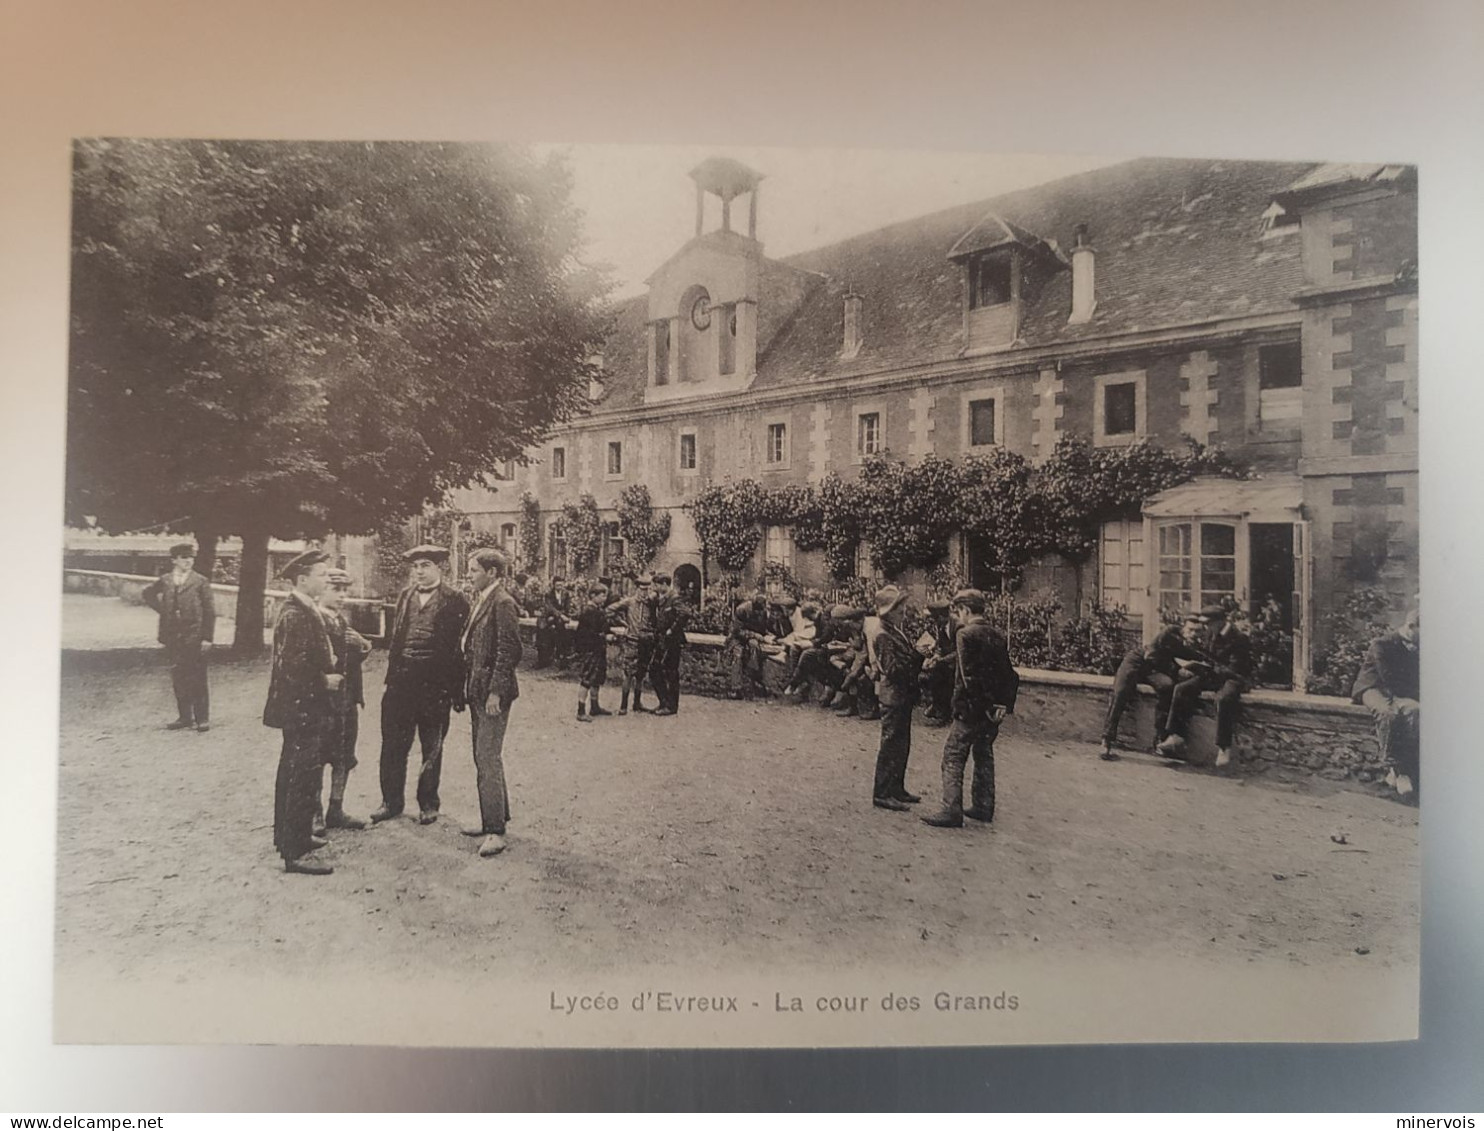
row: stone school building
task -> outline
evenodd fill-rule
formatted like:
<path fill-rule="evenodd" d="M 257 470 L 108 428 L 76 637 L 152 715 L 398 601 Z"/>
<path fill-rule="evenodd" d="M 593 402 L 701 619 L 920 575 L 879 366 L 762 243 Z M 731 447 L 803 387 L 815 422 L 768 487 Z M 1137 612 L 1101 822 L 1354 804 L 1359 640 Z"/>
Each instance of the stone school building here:
<path fill-rule="evenodd" d="M 1416 170 L 1405 166 L 1140 159 L 900 223 L 802 254 L 770 259 L 757 236 L 760 175 L 735 161 L 714 157 L 691 172 L 696 188 L 696 233 L 647 280 L 648 293 L 622 305 L 588 415 L 561 430 L 487 489 L 459 492 L 450 501 L 519 558 L 522 494 L 540 503 L 544 574 L 570 573 L 559 529 L 560 507 L 590 493 L 608 523 L 596 574 L 624 551 L 614 510 L 623 487 L 641 483 L 672 517 L 671 536 L 653 565 L 673 571 L 682 590 L 699 588 L 705 561 L 683 505 L 701 487 L 733 477 L 774 485 L 850 476 L 875 452 L 910 461 L 1007 449 L 1035 460 L 1069 434 L 1104 447 L 1146 440 L 1174 449 L 1187 437 L 1221 448 L 1260 473 L 1254 482 L 1197 481 L 1147 500 L 1142 514 L 1107 522 L 1095 561 L 1038 572 L 1077 599 L 1125 605 L 1148 634 L 1161 606 L 1186 607 L 1224 594 L 1250 606 L 1272 597 L 1291 614 L 1299 687 L 1325 616 L 1355 586 L 1385 586 L 1398 609 L 1418 586 Z M 796 550 L 787 527 L 763 536 L 753 577 L 768 559 L 786 564 L 805 584 L 831 585 L 821 555 Z M 971 582 L 981 573 L 974 539 L 958 538 L 952 553 Z M 861 547 L 860 575 L 870 576 L 869 547 Z"/>

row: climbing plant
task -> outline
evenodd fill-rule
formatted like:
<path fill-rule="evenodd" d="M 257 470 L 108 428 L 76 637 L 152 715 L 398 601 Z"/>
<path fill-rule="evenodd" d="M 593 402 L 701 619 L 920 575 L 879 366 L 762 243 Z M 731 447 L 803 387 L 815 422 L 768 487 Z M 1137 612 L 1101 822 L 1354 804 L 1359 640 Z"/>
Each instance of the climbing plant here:
<path fill-rule="evenodd" d="M 668 539 L 671 526 L 671 515 L 666 511 L 655 514 L 647 485 L 633 484 L 624 488 L 620 495 L 617 510 L 619 533 L 625 540 L 628 555 L 639 571 L 645 569 Z"/>
<path fill-rule="evenodd" d="M 539 502 L 529 491 L 521 495 L 521 516 L 518 535 L 522 561 L 525 568 L 534 571 L 541 565 L 543 558 L 543 549 L 541 535 L 541 514 Z"/>
<path fill-rule="evenodd" d="M 562 511 L 562 531 L 565 538 L 568 555 L 574 572 L 581 574 L 588 570 L 598 559 L 601 550 L 603 529 L 601 516 L 595 500 L 591 494 L 582 494 L 577 503 L 564 505 Z"/>

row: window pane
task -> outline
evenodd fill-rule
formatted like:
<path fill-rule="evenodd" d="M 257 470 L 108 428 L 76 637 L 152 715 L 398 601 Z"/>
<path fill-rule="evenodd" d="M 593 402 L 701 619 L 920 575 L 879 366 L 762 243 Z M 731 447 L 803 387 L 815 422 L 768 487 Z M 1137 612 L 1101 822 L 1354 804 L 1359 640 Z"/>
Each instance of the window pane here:
<path fill-rule="evenodd" d="M 559 479 L 565 477 L 565 448 L 554 448 L 552 456 L 552 473 L 554 477 Z"/>
<path fill-rule="evenodd" d="M 879 450 L 880 440 L 880 413 L 864 413 L 858 417 L 858 449 L 861 454 L 874 454 Z"/>
<path fill-rule="evenodd" d="M 689 434 L 683 434 L 680 438 L 680 465 L 682 469 L 690 470 L 696 468 L 696 436 Z"/>
<path fill-rule="evenodd" d="M 608 454 L 607 469 L 609 474 L 620 474 L 622 470 L 622 442 L 609 442 L 608 447 Z"/>
<path fill-rule="evenodd" d="M 996 403 L 994 399 L 972 401 L 969 406 L 970 412 L 970 441 L 972 446 L 993 445 L 996 441 L 995 433 L 996 425 Z"/>
<path fill-rule="evenodd" d="M 977 260 L 976 283 L 971 293 L 972 305 L 978 307 L 1001 305 L 1011 301 L 1011 263 L 1005 255 Z"/>
<path fill-rule="evenodd" d="M 1236 531 L 1234 526 L 1221 523 L 1201 523 L 1201 551 L 1203 555 L 1235 555 Z"/>
<path fill-rule="evenodd" d="M 1132 383 L 1107 384 L 1104 388 L 1104 435 L 1131 434 L 1135 432 L 1137 423 L 1136 410 L 1136 385 Z"/>
<path fill-rule="evenodd" d="M 1261 390 L 1300 387 L 1302 383 L 1302 368 L 1301 345 L 1297 342 L 1261 347 L 1259 351 L 1259 384 Z"/>
<path fill-rule="evenodd" d="M 1179 554 L 1189 554 L 1191 545 L 1191 526 L 1187 524 L 1162 525 L 1158 529 L 1160 555 Z"/>

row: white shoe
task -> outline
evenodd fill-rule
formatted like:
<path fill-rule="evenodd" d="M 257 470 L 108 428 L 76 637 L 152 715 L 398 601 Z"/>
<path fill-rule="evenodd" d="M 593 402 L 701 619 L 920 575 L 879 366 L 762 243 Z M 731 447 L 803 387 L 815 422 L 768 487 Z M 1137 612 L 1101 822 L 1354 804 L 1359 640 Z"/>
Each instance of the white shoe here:
<path fill-rule="evenodd" d="M 1398 794 L 1403 797 L 1410 795 L 1413 791 L 1413 784 L 1409 776 L 1404 774 L 1397 775 L 1395 784 Z"/>
<path fill-rule="evenodd" d="M 1216 768 L 1222 768 L 1230 764 L 1232 760 L 1230 750 L 1226 748 L 1219 748 L 1216 755 L 1215 764 Z"/>
<path fill-rule="evenodd" d="M 1394 768 L 1389 768 L 1385 780 L 1385 784 L 1391 788 L 1395 788 L 1397 783 L 1397 775 Z"/>
<path fill-rule="evenodd" d="M 489 834 L 479 848 L 479 855 L 486 858 L 495 856 L 503 852 L 506 847 L 506 842 L 503 836 L 499 834 Z"/>

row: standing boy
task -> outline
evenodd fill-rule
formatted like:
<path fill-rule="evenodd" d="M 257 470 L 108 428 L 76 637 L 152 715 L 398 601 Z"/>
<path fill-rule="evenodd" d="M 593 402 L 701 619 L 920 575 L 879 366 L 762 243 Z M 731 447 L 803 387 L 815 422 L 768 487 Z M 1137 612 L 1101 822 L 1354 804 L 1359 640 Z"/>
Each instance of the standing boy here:
<path fill-rule="evenodd" d="M 364 704 L 362 664 L 372 648 L 371 642 L 352 629 L 342 610 L 352 584 L 351 575 L 344 570 L 336 568 L 329 571 L 326 589 L 319 599 L 335 661 L 335 673 L 344 677 L 340 690 L 332 695 L 334 709 L 329 721 L 323 762 L 331 769 L 331 780 L 328 809 L 321 809 L 320 793 L 323 783 L 322 773 L 316 776 L 316 835 L 322 836 L 327 828 L 358 830 L 366 828 L 366 821 L 345 814 L 343 804 L 350 770 L 357 765 L 356 750 L 358 739 L 360 709 Z"/>
<path fill-rule="evenodd" d="M 585 722 L 594 717 L 610 715 L 611 711 L 599 707 L 599 692 L 607 677 L 607 648 L 609 624 L 607 609 L 608 591 L 606 586 L 595 582 L 588 588 L 588 603 L 578 616 L 573 637 L 573 658 L 579 681 L 579 693 L 577 707 L 577 721 Z"/>
<path fill-rule="evenodd" d="M 207 661 L 214 635 L 214 600 L 208 579 L 194 570 L 195 548 L 187 542 L 171 546 L 172 572 L 162 576 L 144 590 L 143 599 L 159 616 L 158 640 L 163 645 L 172 668 L 172 681 L 178 709 L 178 718 L 165 727 L 169 730 L 195 729 L 201 732 L 209 731 L 209 700 Z"/>
<path fill-rule="evenodd" d="M 906 636 L 904 627 L 908 596 L 896 586 L 886 586 L 875 594 L 876 614 L 882 624 L 875 642 L 876 663 L 880 673 L 878 692 L 881 711 L 881 734 L 873 788 L 873 804 L 879 808 L 901 811 L 922 799 L 908 792 L 904 783 L 910 754 L 912 714 L 919 697 L 919 681 L 923 658 Z"/>
<path fill-rule="evenodd" d="M 1020 679 L 1012 666 L 1004 638 L 986 622 L 984 612 L 986 605 L 984 594 L 976 589 L 963 589 L 954 596 L 950 612 L 959 627 L 955 637 L 956 661 L 951 727 L 946 738 L 942 763 L 943 809 L 920 819 L 932 827 L 961 828 L 965 816 L 987 823 L 993 820 L 995 808 L 994 741 L 1004 717 L 1013 712 Z M 963 807 L 963 778 L 969 758 L 974 760 L 970 808 Z"/>

